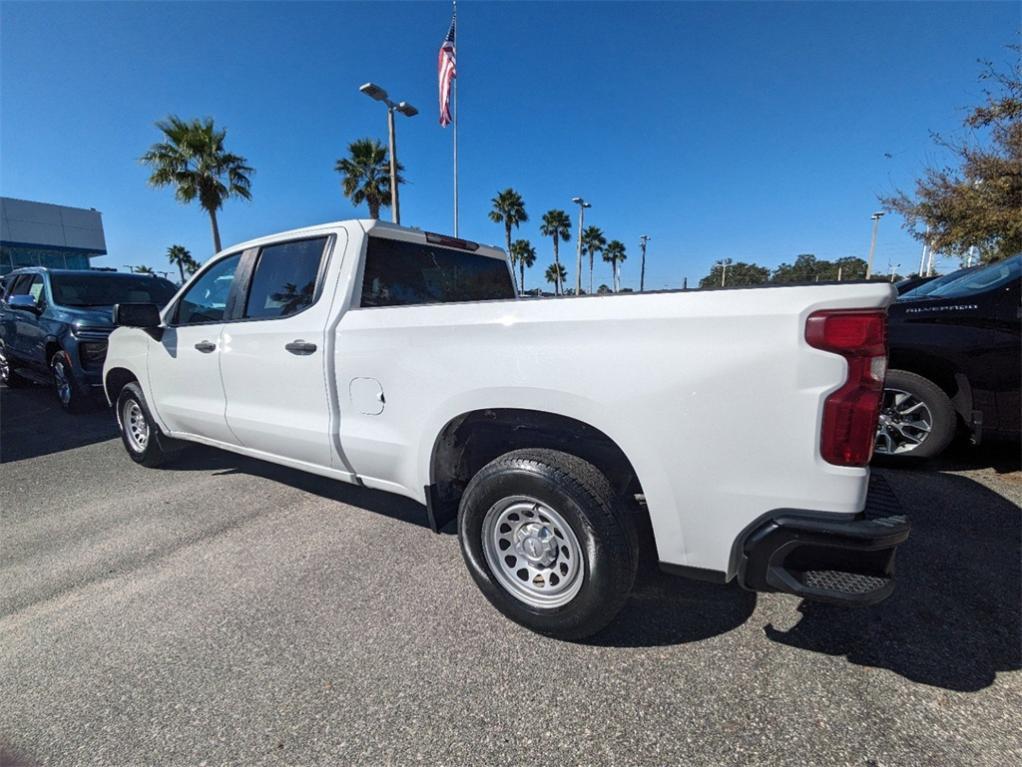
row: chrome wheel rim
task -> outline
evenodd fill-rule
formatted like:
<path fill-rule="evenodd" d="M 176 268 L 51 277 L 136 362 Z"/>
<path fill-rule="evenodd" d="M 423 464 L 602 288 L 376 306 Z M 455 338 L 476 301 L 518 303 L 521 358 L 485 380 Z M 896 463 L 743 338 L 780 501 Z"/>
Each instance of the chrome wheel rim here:
<path fill-rule="evenodd" d="M 502 500 L 489 509 L 483 520 L 482 533 L 484 557 L 496 580 L 513 596 L 532 607 L 552 609 L 565 605 L 578 594 L 584 580 L 584 567 L 581 547 L 569 524 L 556 510 L 532 498 L 524 497 L 510 497 Z"/>
<path fill-rule="evenodd" d="M 61 402 L 66 405 L 71 401 L 71 384 L 69 379 L 64 361 L 58 357 L 53 364 L 53 373 L 57 394 Z"/>
<path fill-rule="evenodd" d="M 7 359 L 3 351 L 0 349 L 0 381 L 5 383 L 9 380 L 10 372 L 10 367 Z"/>
<path fill-rule="evenodd" d="M 138 402 L 129 398 L 121 408 L 121 424 L 122 430 L 132 450 L 139 453 L 144 452 L 148 443 L 150 432 L 148 423 Z"/>
<path fill-rule="evenodd" d="M 933 419 L 931 411 L 924 401 L 910 392 L 898 389 L 885 388 L 878 423 L 875 452 L 886 455 L 891 455 L 908 453 L 916 449 L 926 440 L 933 428 Z"/>

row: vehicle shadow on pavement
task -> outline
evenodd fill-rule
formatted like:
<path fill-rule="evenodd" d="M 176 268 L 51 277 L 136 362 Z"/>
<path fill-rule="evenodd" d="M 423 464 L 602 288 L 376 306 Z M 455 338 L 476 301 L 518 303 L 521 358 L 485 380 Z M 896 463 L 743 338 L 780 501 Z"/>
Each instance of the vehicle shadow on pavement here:
<path fill-rule="evenodd" d="M 331 501 L 348 504 L 404 522 L 428 528 L 426 507 L 406 497 L 378 490 L 358 486 L 228 452 L 198 445 L 190 445 L 167 467 L 175 470 L 216 471 L 219 476 L 240 473 L 256 476 L 293 487 Z"/>
<path fill-rule="evenodd" d="M 639 574 L 628 602 L 611 624 L 594 636 L 580 641 L 584 644 L 613 647 L 647 647 L 673 645 L 699 641 L 731 631 L 746 622 L 756 607 L 756 595 L 739 587 L 734 583 L 727 585 L 708 583 L 661 573 L 649 568 Z"/>
<path fill-rule="evenodd" d="M 0 463 L 8 463 L 51 454 L 117 438 L 118 430 L 113 411 L 98 402 L 95 408 L 79 414 L 68 414 L 62 410 L 52 389 L 48 387 L 32 385 L 16 389 L 0 386 Z"/>
<path fill-rule="evenodd" d="M 997 673 L 1022 668 L 1022 618 L 1022 574 L 1020 545 L 1022 516 L 1017 505 L 966 477 L 938 473 L 888 470 L 883 472 L 911 519 L 912 531 L 909 540 L 898 549 L 897 584 L 893 597 L 878 605 L 860 610 L 803 601 L 799 623 L 786 632 L 766 625 L 767 637 L 782 644 L 831 655 L 844 655 L 852 663 L 887 669 L 910 680 L 956 691 L 978 691 L 994 683 Z"/>

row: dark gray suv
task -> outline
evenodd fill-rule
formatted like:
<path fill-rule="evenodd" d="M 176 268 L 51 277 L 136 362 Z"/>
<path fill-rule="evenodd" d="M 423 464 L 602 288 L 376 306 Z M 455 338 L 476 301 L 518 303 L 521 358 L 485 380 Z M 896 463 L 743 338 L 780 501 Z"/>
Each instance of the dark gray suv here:
<path fill-rule="evenodd" d="M 101 376 L 108 336 L 114 328 L 111 319 L 113 304 L 134 302 L 151 303 L 163 307 L 178 289 L 166 279 L 148 275 L 96 271 L 52 270 L 40 267 L 28 267 L 4 275 L 0 292 L 0 380 L 10 388 L 33 382 L 53 385 L 63 409 L 72 412 L 79 411 L 91 403 L 93 390 L 102 391 Z"/>

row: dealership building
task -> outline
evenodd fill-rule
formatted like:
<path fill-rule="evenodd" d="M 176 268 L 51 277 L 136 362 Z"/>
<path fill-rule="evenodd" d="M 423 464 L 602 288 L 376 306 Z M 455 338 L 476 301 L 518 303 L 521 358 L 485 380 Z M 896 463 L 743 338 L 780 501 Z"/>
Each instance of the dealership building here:
<path fill-rule="evenodd" d="M 92 258 L 107 254 L 101 214 L 94 210 L 0 197 L 0 276 L 23 266 L 40 266 L 65 269 L 88 269 Z"/>

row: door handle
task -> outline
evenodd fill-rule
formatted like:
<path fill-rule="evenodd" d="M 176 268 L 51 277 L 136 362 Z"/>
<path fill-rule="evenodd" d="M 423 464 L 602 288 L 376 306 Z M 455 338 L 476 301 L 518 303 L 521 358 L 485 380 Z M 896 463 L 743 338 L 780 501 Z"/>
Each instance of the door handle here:
<path fill-rule="evenodd" d="M 285 345 L 285 349 L 289 352 L 296 355 L 308 355 L 314 353 L 317 348 L 316 344 L 303 341 L 305 340 L 296 340 Z"/>
<path fill-rule="evenodd" d="M 216 350 L 216 345 L 208 340 L 205 340 L 195 344 L 194 348 L 201 352 L 206 353 L 210 353 Z"/>

